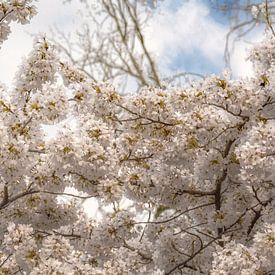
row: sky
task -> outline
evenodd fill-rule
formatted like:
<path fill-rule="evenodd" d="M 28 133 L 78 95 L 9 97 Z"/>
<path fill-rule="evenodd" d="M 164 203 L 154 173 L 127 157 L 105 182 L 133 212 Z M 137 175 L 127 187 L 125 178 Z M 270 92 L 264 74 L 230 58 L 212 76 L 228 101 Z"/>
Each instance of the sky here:
<path fill-rule="evenodd" d="M 148 39 L 153 50 L 158 56 L 162 67 L 166 69 L 168 73 L 175 70 L 182 71 L 196 72 L 205 75 L 214 73 L 218 74 L 226 67 L 223 59 L 226 37 L 229 30 L 228 20 L 226 20 L 224 14 L 217 12 L 209 7 L 209 0 L 171 0 L 167 0 L 161 4 L 161 11 L 154 19 L 150 27 Z M 237 43 L 231 59 L 231 65 L 234 77 L 240 77 L 250 76 L 253 74 L 252 65 L 246 60 L 247 52 L 252 45 L 261 40 L 263 31 L 261 27 L 256 27 L 252 34 L 245 37 L 246 40 L 242 40 Z"/>
<path fill-rule="evenodd" d="M 165 75 L 183 71 L 200 73 L 205 75 L 214 73 L 219 74 L 224 69 L 223 52 L 224 54 L 225 36 L 229 29 L 228 25 L 222 14 L 215 13 L 210 7 L 208 0 L 165 0 L 160 3 L 160 6 L 154 13 L 145 31 L 146 40 L 149 50 L 154 54 L 161 72 Z M 26 25 L 13 24 L 11 33 L 8 40 L 5 41 L 0 51 L 0 62 L 1 66 L 0 81 L 8 86 L 12 85 L 13 78 L 19 65 L 24 57 L 31 51 L 34 35 L 41 33 L 50 33 L 50 28 L 56 26 L 66 33 L 75 30 L 79 25 L 79 18 L 77 10 L 81 7 L 77 0 L 74 1 L 70 4 L 63 5 L 63 0 L 38 0 L 37 4 L 38 13 L 32 20 L 30 24 Z M 235 77 L 244 77 L 252 75 L 252 66 L 246 59 L 248 48 L 262 37 L 262 29 L 256 29 L 251 37 L 245 37 L 250 43 L 241 41 L 236 44 L 235 51 L 231 61 L 232 72 Z"/>

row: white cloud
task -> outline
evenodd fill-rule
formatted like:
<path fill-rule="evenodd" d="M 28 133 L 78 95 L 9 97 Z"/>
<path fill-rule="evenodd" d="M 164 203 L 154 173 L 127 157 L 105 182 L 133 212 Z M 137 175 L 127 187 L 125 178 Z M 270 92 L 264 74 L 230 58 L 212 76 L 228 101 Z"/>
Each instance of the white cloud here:
<path fill-rule="evenodd" d="M 191 54 L 196 50 L 200 51 L 209 61 L 215 64 L 218 62 L 217 57 L 222 55 L 224 47 L 224 40 L 226 33 L 226 27 L 216 22 L 210 17 L 208 7 L 200 1 L 194 0 L 186 2 L 184 1 L 180 7 L 175 11 L 168 8 L 171 4 L 173 0 L 168 0 L 160 13 L 153 18 L 147 32 L 149 48 L 163 60 L 163 59 L 168 63 L 179 54 Z"/>
<path fill-rule="evenodd" d="M 194 54 L 194 62 L 199 63 L 196 53 L 205 58 L 204 62 L 206 68 L 212 65 L 223 68 L 224 64 L 224 51 L 226 35 L 230 28 L 216 21 L 211 17 L 209 8 L 206 3 L 200 0 L 196 0 L 182 1 L 182 4 L 177 6 L 176 10 L 170 8 L 175 4 L 174 0 L 166 0 L 159 14 L 153 16 L 147 29 L 146 36 L 150 50 L 155 54 L 163 72 L 170 73 L 168 69 L 169 65 L 174 62 L 177 57 Z M 252 75 L 252 65 L 246 60 L 248 44 L 242 41 L 236 44 L 235 50 L 231 60 L 231 66 L 234 76 L 240 77 Z M 251 42 L 255 42 L 259 40 L 260 34 L 250 38 Z M 183 64 L 184 67 L 188 70 Z"/>

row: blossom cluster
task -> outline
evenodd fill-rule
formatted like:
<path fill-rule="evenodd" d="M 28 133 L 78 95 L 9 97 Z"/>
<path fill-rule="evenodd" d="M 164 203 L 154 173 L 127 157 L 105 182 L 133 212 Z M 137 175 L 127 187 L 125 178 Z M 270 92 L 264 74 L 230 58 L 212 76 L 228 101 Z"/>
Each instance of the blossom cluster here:
<path fill-rule="evenodd" d="M 6 40 L 10 32 L 10 23 L 13 21 L 23 24 L 29 23 L 30 19 L 36 14 L 36 10 L 34 5 L 32 5 L 33 0 L 1 0 L 0 3 L 0 45 Z"/>

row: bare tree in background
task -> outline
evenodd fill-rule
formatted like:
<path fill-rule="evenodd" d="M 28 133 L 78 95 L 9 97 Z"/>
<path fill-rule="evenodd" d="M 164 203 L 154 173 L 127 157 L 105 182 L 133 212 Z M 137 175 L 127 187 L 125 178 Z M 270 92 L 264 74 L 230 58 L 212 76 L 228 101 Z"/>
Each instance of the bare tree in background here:
<path fill-rule="evenodd" d="M 81 30 L 75 33 L 73 38 L 58 29 L 54 30 L 55 42 L 68 59 L 95 81 L 111 81 L 120 87 L 120 91 L 124 91 L 128 83 L 136 83 L 137 89 L 143 86 L 155 86 L 160 87 L 164 85 L 163 83 L 174 83 L 188 80 L 186 76 L 199 77 L 204 77 L 198 73 L 184 72 L 173 75 L 168 78 L 164 79 L 161 74 L 154 55 L 149 51 L 148 42 L 145 38 L 144 31 L 146 24 L 155 11 L 149 8 L 155 6 L 160 1 L 152 0 L 100 0 L 96 1 L 88 0 L 81 0 L 85 6 L 84 20 L 85 22 Z M 264 2 L 266 10 L 261 5 L 264 3 L 260 0 L 256 1 L 246 0 L 209 0 L 213 9 L 217 9 L 226 15 L 230 24 L 229 30 L 226 36 L 225 49 L 224 53 L 225 65 L 230 69 L 230 57 L 234 49 L 235 42 L 243 38 L 259 24 L 269 22 L 268 26 L 272 28 L 272 23 L 271 19 L 275 12 L 275 0 L 267 0 Z M 260 11 L 253 15 L 251 11 L 254 7 Z M 187 0 L 178 0 L 184 2 Z"/>
<path fill-rule="evenodd" d="M 95 81 L 118 81 L 121 85 L 125 84 L 127 79 L 133 79 L 137 83 L 138 87 L 151 85 L 156 86 L 161 86 L 161 78 L 157 67 L 153 57 L 147 48 L 147 44 L 144 38 L 143 30 L 150 13 L 145 6 L 141 5 L 135 1 L 127 0 L 98 0 L 96 4 L 91 1 L 84 1 L 87 19 L 81 31 L 76 32 L 76 39 L 71 39 L 67 36 L 62 31 L 58 31 L 59 36 L 56 40 L 59 47 L 70 60 L 74 64 L 81 68 L 85 73 Z"/>
<path fill-rule="evenodd" d="M 230 59 L 234 50 L 235 44 L 239 41 L 247 36 L 254 30 L 256 26 L 265 25 L 269 28 L 274 31 L 272 25 L 272 18 L 275 14 L 275 0 L 213 0 L 209 0 L 211 4 L 212 8 L 222 13 L 227 19 L 229 23 L 229 30 L 226 36 L 225 48 L 224 53 L 224 59 L 226 66 L 230 68 Z"/>
<path fill-rule="evenodd" d="M 144 86 L 153 86 L 160 87 L 184 77 L 185 81 L 188 76 L 197 77 L 204 77 L 198 73 L 184 72 L 170 76 L 166 78 L 162 77 L 157 65 L 154 54 L 148 50 L 148 41 L 145 40 L 144 29 L 148 20 L 154 11 L 151 8 L 156 6 L 159 1 L 151 0 L 102 0 L 94 1 L 84 0 L 85 10 L 86 21 L 81 30 L 75 33 L 73 37 L 56 28 L 54 32 L 55 43 L 70 62 L 76 65 L 90 77 L 95 81 L 111 81 L 119 86 L 121 91 L 124 91 L 128 82 L 136 83 L 137 89 Z"/>

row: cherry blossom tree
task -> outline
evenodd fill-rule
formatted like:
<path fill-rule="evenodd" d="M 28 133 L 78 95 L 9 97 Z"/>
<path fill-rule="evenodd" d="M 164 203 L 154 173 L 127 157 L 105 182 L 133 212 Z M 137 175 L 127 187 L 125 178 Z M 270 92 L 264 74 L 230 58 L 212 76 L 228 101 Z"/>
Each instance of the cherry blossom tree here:
<path fill-rule="evenodd" d="M 186 88 L 172 88 L 146 87 L 133 95 L 121 95 L 109 84 L 95 82 L 75 66 L 60 60 L 55 48 L 43 37 L 37 37 L 32 51 L 22 64 L 15 78 L 15 87 L 8 89 L 2 85 L 0 103 L 0 133 L 1 137 L 0 154 L 0 213 L 1 217 L 0 274 L 204 274 L 275 274 L 275 201 L 275 151 L 275 37 L 270 30 L 263 42 L 250 51 L 249 58 L 254 63 L 255 77 L 248 79 L 232 80 L 226 72 L 221 76 L 210 76 Z M 1 42 L 7 39 L 9 21 L 27 22 L 36 11 L 29 0 L 0 1 Z M 89 198 L 96 198 L 100 206 L 101 218 L 89 218 L 82 203 Z M 59 133 L 50 139 L 43 129 L 43 125 L 59 125 Z M 72 127 L 71 119 L 76 121 Z"/>

